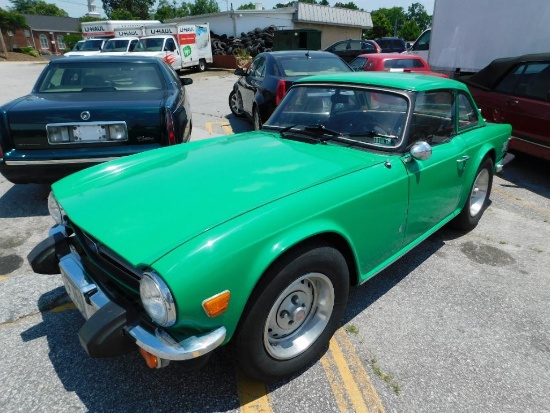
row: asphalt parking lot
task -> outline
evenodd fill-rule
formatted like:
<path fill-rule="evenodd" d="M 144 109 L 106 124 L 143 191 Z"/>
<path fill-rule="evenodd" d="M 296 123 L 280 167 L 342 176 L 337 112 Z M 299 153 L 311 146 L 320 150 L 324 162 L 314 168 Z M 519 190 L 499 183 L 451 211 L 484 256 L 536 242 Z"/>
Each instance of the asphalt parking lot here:
<path fill-rule="evenodd" d="M 550 412 L 550 206 L 550 163 L 519 155 L 494 181 L 491 204 L 477 228 L 466 235 L 444 228 L 363 286 L 352 289 L 344 321 L 325 355 L 306 371 L 286 381 L 268 386 L 250 381 L 239 375 L 228 352 L 221 348 L 201 370 L 188 372 L 174 362 L 166 369 L 150 370 L 136 353 L 115 359 L 90 359 L 79 344 L 77 333 L 84 319 L 68 301 L 59 276 L 34 275 L 26 260 L 27 253 L 44 238 L 53 222 L 48 215 L 46 200 L 49 190 L 47 185 L 13 185 L 0 176 L 0 381 L 0 412 L 54 412 L 116 411 L 125 412 L 368 412 Z M 235 78 L 229 70 L 189 74 L 195 81 L 189 88 L 194 124 L 192 140 L 213 138 L 217 135 L 250 130 L 250 125 L 231 116 L 227 99 Z M 29 92 L 43 65 L 32 63 L 0 63 L 0 78 L 3 84 L 0 104 Z"/>

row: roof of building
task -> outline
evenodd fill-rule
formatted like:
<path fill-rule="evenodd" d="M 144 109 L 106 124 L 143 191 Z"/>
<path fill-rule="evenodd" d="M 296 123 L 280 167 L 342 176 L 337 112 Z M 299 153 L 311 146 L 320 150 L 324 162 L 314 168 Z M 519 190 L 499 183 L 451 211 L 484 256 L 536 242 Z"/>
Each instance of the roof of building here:
<path fill-rule="evenodd" d="M 77 18 L 53 16 L 23 14 L 27 23 L 32 30 L 43 31 L 68 32 L 78 32 L 80 27 L 80 22 Z"/>

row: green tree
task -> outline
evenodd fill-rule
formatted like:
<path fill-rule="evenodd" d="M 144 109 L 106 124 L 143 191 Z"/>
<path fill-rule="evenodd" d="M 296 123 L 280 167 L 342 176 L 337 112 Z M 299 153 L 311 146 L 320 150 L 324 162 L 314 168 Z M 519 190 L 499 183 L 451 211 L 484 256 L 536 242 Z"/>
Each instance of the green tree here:
<path fill-rule="evenodd" d="M 66 46 L 66 51 L 68 51 L 72 50 L 75 44 L 79 41 L 83 39 L 82 35 L 76 34 L 67 34 L 63 36 L 63 41 Z"/>
<path fill-rule="evenodd" d="M 328 6 L 330 6 L 330 2 L 329 4 L 328 0 L 322 0 L 318 2 L 319 5 Z"/>
<path fill-rule="evenodd" d="M 173 0 L 170 2 L 167 0 L 160 0 L 156 11 L 153 15 L 154 19 L 159 20 L 163 22 L 166 20 L 181 17 L 179 14 L 179 7 L 175 0 Z"/>
<path fill-rule="evenodd" d="M 345 3 L 338 2 L 333 6 L 339 8 L 344 8 L 354 10 L 360 10 L 358 6 L 354 3 L 350 1 L 351 2 Z"/>
<path fill-rule="evenodd" d="M 374 39 L 390 35 L 392 32 L 392 24 L 385 13 L 380 12 L 381 8 L 380 10 L 372 11 L 371 16 L 373 24 L 373 28 L 368 30 L 363 30 L 363 36 L 368 39 Z"/>
<path fill-rule="evenodd" d="M 200 15 L 207 14 L 216 13 L 220 12 L 220 10 L 216 0 L 195 0 L 195 3 L 186 3 L 189 10 L 189 15 Z"/>
<path fill-rule="evenodd" d="M 292 1 L 291 1 L 287 3 L 277 3 L 274 7 L 274 9 L 280 8 L 284 8 L 293 6 L 294 2 Z"/>
<path fill-rule="evenodd" d="M 55 4 L 48 3 L 42 0 L 9 0 L 13 5 L 12 10 L 23 14 L 46 15 L 51 16 L 68 17 L 68 13 L 61 9 Z"/>
<path fill-rule="evenodd" d="M 250 3 L 244 4 L 238 7 L 237 10 L 255 10 L 255 4 L 251 2 Z"/>
<path fill-rule="evenodd" d="M 120 9 L 113 11 L 110 15 L 110 19 L 117 20 L 140 20 L 140 18 L 139 17 L 135 17 L 130 11 L 122 9 Z"/>
<path fill-rule="evenodd" d="M 133 19 L 140 19 L 144 20 L 149 19 L 149 10 L 155 4 L 155 0 L 102 0 L 104 10 L 108 18 L 114 19 L 113 14 L 118 11 L 114 16 L 120 16 L 122 11 L 127 11 L 132 18 Z"/>
<path fill-rule="evenodd" d="M 29 28 L 28 27 L 25 17 L 21 13 L 13 11 L 6 11 L 0 8 L 0 33 L 4 34 L 10 31 L 14 32 L 19 29 Z M 7 61 L 8 57 L 7 50 L 4 40 L 4 37 L 0 34 L 0 46 L 4 55 Z"/>
<path fill-rule="evenodd" d="M 418 27 L 420 32 L 430 27 L 431 23 L 431 16 L 427 12 L 425 8 L 422 4 L 418 3 L 414 3 L 407 9 L 407 16 L 408 20 L 414 21 Z"/>
<path fill-rule="evenodd" d="M 421 30 L 415 20 L 408 20 L 403 24 L 399 30 L 398 35 L 402 38 L 408 40 L 415 40 L 422 32 L 422 28 Z"/>

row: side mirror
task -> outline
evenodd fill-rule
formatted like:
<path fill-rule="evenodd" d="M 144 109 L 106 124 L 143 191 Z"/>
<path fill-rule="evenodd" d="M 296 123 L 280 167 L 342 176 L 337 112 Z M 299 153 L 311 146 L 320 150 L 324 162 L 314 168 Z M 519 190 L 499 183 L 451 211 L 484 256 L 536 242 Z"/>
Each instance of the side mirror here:
<path fill-rule="evenodd" d="M 245 69 L 241 68 L 237 68 L 236 70 L 235 68 L 234 74 L 240 76 L 245 76 L 246 74 L 246 73 Z"/>
<path fill-rule="evenodd" d="M 180 83 L 181 81 L 182 85 L 187 86 L 192 84 L 193 83 L 193 79 L 191 78 L 180 78 Z"/>
<path fill-rule="evenodd" d="M 416 160 L 426 160 L 430 158 L 432 154 L 432 150 L 431 145 L 424 141 L 419 141 L 415 143 L 414 143 L 409 152 L 412 157 Z"/>

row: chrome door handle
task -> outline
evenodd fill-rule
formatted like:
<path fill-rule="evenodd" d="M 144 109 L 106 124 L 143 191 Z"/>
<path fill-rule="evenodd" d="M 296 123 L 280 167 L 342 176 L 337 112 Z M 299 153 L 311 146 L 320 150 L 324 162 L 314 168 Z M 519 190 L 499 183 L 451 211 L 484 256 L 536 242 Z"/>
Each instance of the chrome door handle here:
<path fill-rule="evenodd" d="M 457 160 L 457 163 L 462 163 L 467 162 L 470 158 L 470 157 L 466 155 L 461 158 Z"/>

